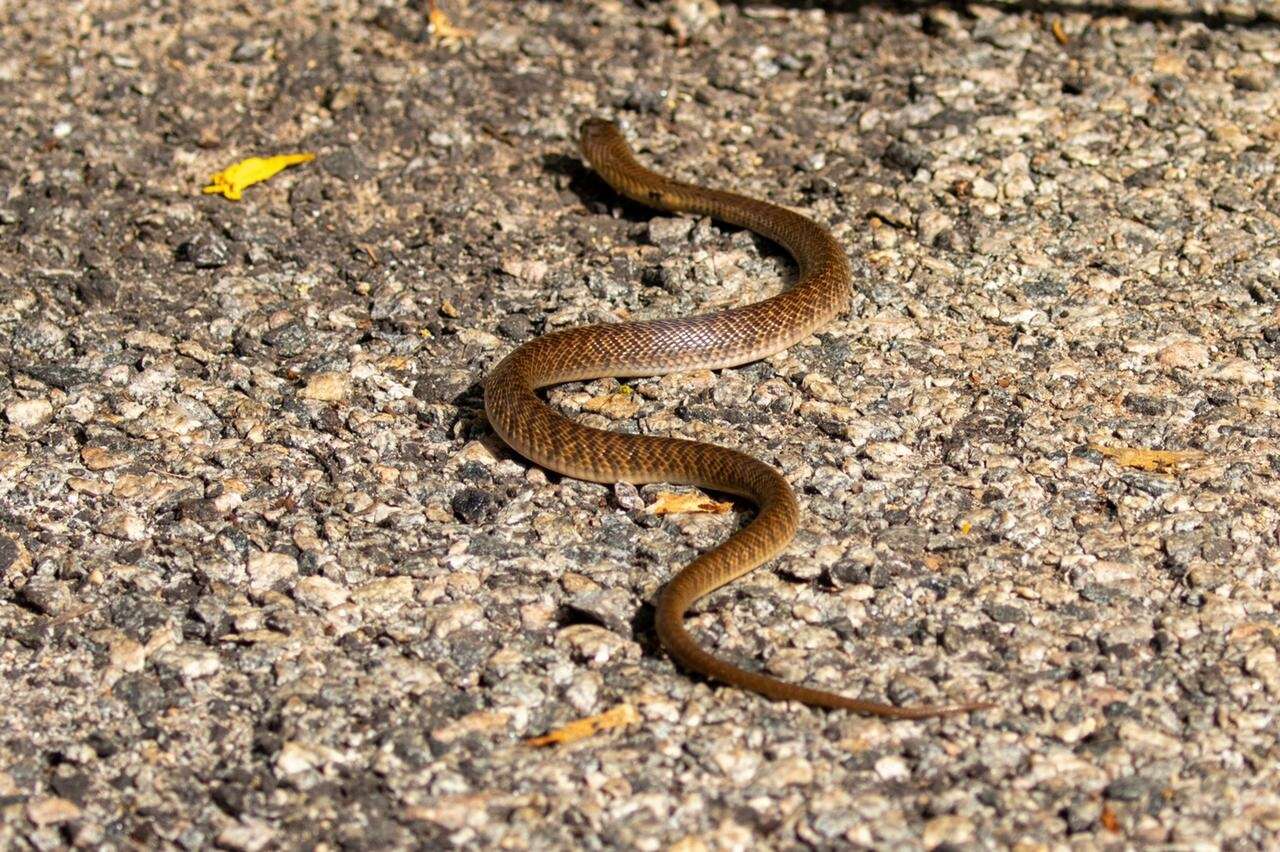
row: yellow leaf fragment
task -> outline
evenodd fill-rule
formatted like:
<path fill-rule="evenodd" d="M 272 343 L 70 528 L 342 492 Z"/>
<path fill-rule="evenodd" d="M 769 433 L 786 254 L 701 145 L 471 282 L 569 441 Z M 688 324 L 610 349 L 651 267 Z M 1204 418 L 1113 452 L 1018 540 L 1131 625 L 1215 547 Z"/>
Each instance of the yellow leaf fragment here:
<path fill-rule="evenodd" d="M 1055 18 L 1051 25 L 1051 32 L 1060 45 L 1065 46 L 1069 43 L 1070 38 L 1066 32 L 1061 18 Z"/>
<path fill-rule="evenodd" d="M 434 37 L 444 44 L 454 44 L 470 40 L 474 35 L 474 31 L 454 25 L 447 15 L 439 6 L 436 0 L 427 0 L 428 20 L 430 31 Z"/>
<path fill-rule="evenodd" d="M 1171 471 L 1182 465 L 1197 461 L 1204 457 L 1204 453 L 1199 451 L 1168 451 L 1123 447 L 1108 447 L 1092 444 L 1091 448 L 1114 461 L 1120 466 L 1149 471 Z"/>
<path fill-rule="evenodd" d="M 710 513 L 721 514 L 729 512 L 732 508 L 732 502 L 715 501 L 700 493 L 680 493 L 661 492 L 654 503 L 648 508 L 653 515 L 661 515 L 691 513 Z"/>
<path fill-rule="evenodd" d="M 315 160 L 315 153 L 295 153 L 264 158 L 254 157 L 243 160 L 210 177 L 210 184 L 202 189 L 204 194 L 222 193 L 229 200 L 240 200 L 244 189 L 253 184 L 267 180 L 288 166 Z"/>
<path fill-rule="evenodd" d="M 540 747 L 551 745 L 571 743 L 589 737 L 606 730 L 631 724 L 639 721 L 638 713 L 633 705 L 625 703 L 616 706 L 601 714 L 576 720 L 543 736 L 525 739 L 525 745 Z"/>

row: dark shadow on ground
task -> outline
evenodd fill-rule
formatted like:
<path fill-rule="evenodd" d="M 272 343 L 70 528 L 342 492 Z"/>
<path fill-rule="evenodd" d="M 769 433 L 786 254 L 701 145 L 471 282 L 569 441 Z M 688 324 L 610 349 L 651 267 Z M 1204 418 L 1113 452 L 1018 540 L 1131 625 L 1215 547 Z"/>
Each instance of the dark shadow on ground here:
<path fill-rule="evenodd" d="M 554 154 L 543 157 L 543 168 L 547 173 L 566 176 L 569 181 L 567 189 L 579 198 L 589 212 L 609 214 L 615 209 L 620 211 L 622 220 L 632 223 L 643 223 L 662 213 L 644 205 L 632 201 L 619 194 L 578 157 L 561 154 Z"/>
<path fill-rule="evenodd" d="M 1280 16 L 1264 8 L 1254 9 L 1252 18 L 1237 14 L 1190 9 L 1183 11 L 1148 8 L 1140 4 L 1114 4 L 1093 2 L 1075 3 L 1055 2 L 1051 0 L 1011 0 L 1007 2 L 980 0 L 976 3 L 962 2 L 913 2 L 909 0 L 727 0 L 741 7 L 768 6 L 802 9 L 821 8 L 834 13 L 854 12 L 866 5 L 901 12 L 916 12 L 938 7 L 950 8 L 963 15 L 969 6 L 978 5 L 1013 12 L 1028 12 L 1042 14 L 1086 14 L 1096 17 L 1119 16 L 1134 20 L 1171 23 L 1182 22 L 1199 22 L 1211 27 L 1240 26 L 1263 29 L 1280 29 Z"/>
<path fill-rule="evenodd" d="M 680 215 L 671 213 L 639 203 L 621 195 L 579 158 L 561 154 L 543 156 L 543 169 L 549 173 L 569 177 L 567 189 L 579 198 L 589 213 L 610 215 L 616 210 L 623 221 L 634 224 L 646 223 L 656 217 Z M 740 230 L 747 230 L 753 235 L 757 248 L 763 256 L 779 256 L 791 259 L 785 249 L 759 234 L 716 218 L 716 227 L 726 233 L 734 233 Z M 734 191 L 738 188 L 712 179 L 706 185 L 711 188 Z"/>

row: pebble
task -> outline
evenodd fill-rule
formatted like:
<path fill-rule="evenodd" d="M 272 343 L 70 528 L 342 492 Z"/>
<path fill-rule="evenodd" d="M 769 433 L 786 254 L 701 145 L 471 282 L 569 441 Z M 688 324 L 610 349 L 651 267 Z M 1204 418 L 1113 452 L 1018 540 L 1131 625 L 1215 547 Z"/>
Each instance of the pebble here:
<path fill-rule="evenodd" d="M 487 491 L 477 488 L 464 488 L 451 499 L 450 505 L 455 516 L 464 523 L 475 524 L 484 521 L 492 512 L 494 504 L 493 498 Z"/>
<path fill-rule="evenodd" d="M 1189 369 L 1197 369 L 1205 366 L 1209 363 L 1211 355 L 1208 347 L 1201 342 L 1193 340 L 1182 340 L 1171 343 L 1160 350 L 1155 357 L 1162 366 Z"/>
<path fill-rule="evenodd" d="M 146 522 L 139 516 L 128 511 L 120 510 L 108 514 L 98 526 L 98 530 L 105 535 L 128 541 L 140 541 L 148 537 Z"/>
<path fill-rule="evenodd" d="M 631 621 L 636 610 L 636 603 L 628 593 L 621 589 L 587 591 L 574 596 L 569 603 L 570 610 L 601 624 L 612 631 L 627 638 L 632 638 L 632 630 Z"/>
<path fill-rule="evenodd" d="M 876 773 L 883 781 L 904 781 L 910 778 L 911 774 L 910 770 L 906 763 L 899 757 L 890 755 L 881 758 L 876 761 L 874 767 Z"/>
<path fill-rule="evenodd" d="M 350 593 L 346 588 L 323 576 L 313 575 L 300 578 L 292 590 L 292 594 L 300 603 L 318 610 L 333 608 L 346 602 L 350 598 Z"/>
<path fill-rule="evenodd" d="M 5 416 L 10 424 L 21 429 L 33 429 L 43 425 L 51 420 L 53 412 L 52 404 L 47 399 L 28 399 L 11 402 L 5 406 Z"/>
<path fill-rule="evenodd" d="M 48 796 L 31 799 L 28 803 L 26 810 L 28 819 L 38 827 L 69 822 L 79 819 L 81 812 L 80 808 L 74 803 L 64 798 Z"/>
<path fill-rule="evenodd" d="M 928 210 L 920 214 L 917 220 L 917 239 L 923 246 L 932 246 L 936 244 L 940 236 L 954 226 L 953 220 L 942 212 L 935 210 Z"/>
<path fill-rule="evenodd" d="M 190 263 L 197 269 L 216 269 L 225 266 L 230 262 L 231 250 L 229 243 L 223 238 L 211 233 L 202 233 L 191 238 L 180 245 L 177 253 L 179 258 Z"/>
<path fill-rule="evenodd" d="M 1152 784 L 1148 780 L 1138 776 L 1131 776 L 1118 778 L 1107 785 L 1104 794 L 1108 799 L 1124 802 L 1132 802 L 1143 798 L 1151 792 Z"/>
<path fill-rule="evenodd" d="M 973 841 L 975 834 L 975 828 L 973 822 L 968 818 L 957 815 L 943 815 L 929 820 L 925 825 L 921 837 L 921 841 L 926 849 L 933 849 L 943 845 L 959 846 Z"/>
<path fill-rule="evenodd" d="M 405 576 L 396 576 L 369 580 L 352 590 L 351 600 L 362 607 L 382 610 L 389 606 L 397 607 L 413 599 L 414 587 L 412 578 Z"/>
<path fill-rule="evenodd" d="M 253 592 L 264 592 L 290 580 L 298 574 L 298 564 L 296 558 L 286 553 L 274 552 L 259 552 L 251 555 L 248 560 L 247 569 L 250 581 L 249 586 Z"/>
<path fill-rule="evenodd" d="M 81 459 L 87 469 L 94 471 L 101 471 L 108 470 L 128 464 L 132 461 L 133 456 L 127 452 L 113 451 L 104 447 L 87 446 L 81 452 Z"/>
<path fill-rule="evenodd" d="M 648 227 L 648 237 L 651 244 L 668 248 L 687 242 L 695 224 L 693 219 L 681 217 L 672 218 L 664 217 L 656 217 L 649 220 Z"/>
<path fill-rule="evenodd" d="M 21 589 L 20 598 L 25 604 L 46 615 L 57 616 L 70 610 L 76 600 L 65 582 L 43 577 L 36 577 L 28 581 Z"/>
<path fill-rule="evenodd" d="M 265 823 L 254 819 L 247 819 L 243 822 L 231 825 L 221 830 L 217 836 L 217 844 L 221 847 L 238 852 L 259 852 L 272 844 L 278 833 Z"/>
<path fill-rule="evenodd" d="M 305 399 L 329 402 L 337 402 L 345 400 L 350 395 L 350 378 L 346 373 L 330 372 L 322 372 L 311 377 L 299 395 Z"/>

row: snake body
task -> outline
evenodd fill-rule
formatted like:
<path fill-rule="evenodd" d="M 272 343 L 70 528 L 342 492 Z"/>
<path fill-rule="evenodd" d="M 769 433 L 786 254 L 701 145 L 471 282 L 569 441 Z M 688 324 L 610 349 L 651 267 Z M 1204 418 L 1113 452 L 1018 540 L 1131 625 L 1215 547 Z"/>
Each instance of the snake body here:
<path fill-rule="evenodd" d="M 976 703 L 902 707 L 797 685 L 732 665 L 701 648 L 684 626 L 685 613 L 697 600 L 759 566 L 784 549 L 797 530 L 798 506 L 788 482 L 773 468 L 752 457 L 728 448 L 676 438 L 612 433 L 578 424 L 550 408 L 535 391 L 562 382 L 607 377 L 650 376 L 685 370 L 726 368 L 763 358 L 801 340 L 847 309 L 851 298 L 851 269 L 843 250 L 829 231 L 802 215 L 756 199 L 678 182 L 661 176 L 638 163 L 616 125 L 600 119 L 589 119 L 581 127 L 581 150 L 589 163 L 618 193 L 645 205 L 665 211 L 705 215 L 751 230 L 783 246 L 799 265 L 799 279 L 792 288 L 764 301 L 710 315 L 573 328 L 544 335 L 520 346 L 493 369 L 484 382 L 484 404 L 490 424 L 511 448 L 537 464 L 570 477 L 599 482 L 691 484 L 744 497 L 758 505 L 756 517 L 727 540 L 684 567 L 661 591 L 656 606 L 656 630 L 663 648 L 681 665 L 715 680 L 782 700 L 889 717 L 918 718 L 957 713 L 988 706 Z"/>

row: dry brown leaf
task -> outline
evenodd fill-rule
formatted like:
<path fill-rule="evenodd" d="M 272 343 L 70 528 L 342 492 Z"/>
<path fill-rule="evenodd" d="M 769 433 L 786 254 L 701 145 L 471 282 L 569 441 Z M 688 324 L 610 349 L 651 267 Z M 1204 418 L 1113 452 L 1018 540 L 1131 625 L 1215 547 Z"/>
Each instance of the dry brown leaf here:
<path fill-rule="evenodd" d="M 1168 451 L 1123 447 L 1106 447 L 1094 444 L 1090 446 L 1106 457 L 1111 459 L 1121 466 L 1149 471 L 1171 471 L 1182 465 L 1201 460 L 1205 455 L 1201 451 Z"/>
<path fill-rule="evenodd" d="M 713 500 L 698 492 L 684 493 L 660 492 L 653 504 L 649 508 L 650 514 L 659 515 L 694 513 L 710 513 L 721 514 L 729 512 L 732 508 L 732 503 Z"/>
<path fill-rule="evenodd" d="M 639 721 L 639 716 L 633 705 L 624 703 L 616 706 L 601 714 L 576 720 L 543 736 L 525 739 L 525 745 L 537 747 L 571 743 L 594 735 L 602 731 L 627 725 Z"/>

